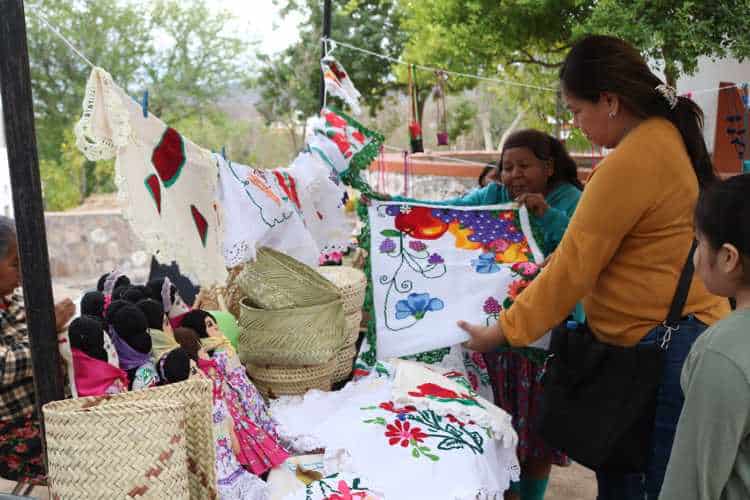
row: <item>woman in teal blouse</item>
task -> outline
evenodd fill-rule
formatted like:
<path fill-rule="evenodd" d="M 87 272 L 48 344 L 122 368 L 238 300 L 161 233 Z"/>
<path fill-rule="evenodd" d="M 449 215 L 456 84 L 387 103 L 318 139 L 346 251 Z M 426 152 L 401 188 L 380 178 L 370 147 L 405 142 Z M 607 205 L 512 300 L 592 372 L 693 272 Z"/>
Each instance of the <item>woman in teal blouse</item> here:
<path fill-rule="evenodd" d="M 561 142 L 547 134 L 536 130 L 521 130 L 510 135 L 505 142 L 498 165 L 500 184 L 493 183 L 455 199 L 432 203 L 440 205 L 463 206 L 495 205 L 514 201 L 526 205 L 539 224 L 544 238 L 543 247 L 546 255 L 551 254 L 560 242 L 580 198 L 583 187 L 577 176 L 577 166 Z M 539 378 L 547 350 L 528 347 L 519 349 L 509 348 L 485 356 L 497 404 L 511 414 L 519 439 L 517 452 L 522 471 L 520 483 L 513 483 L 505 499 L 541 500 L 544 496 L 552 464 L 564 465 L 568 462 L 564 454 L 547 446 L 530 426 L 537 418 L 541 403 L 542 389 Z M 579 304 L 572 315 L 579 321 L 583 321 L 583 311 Z M 394 196 L 395 201 L 419 201 Z"/>

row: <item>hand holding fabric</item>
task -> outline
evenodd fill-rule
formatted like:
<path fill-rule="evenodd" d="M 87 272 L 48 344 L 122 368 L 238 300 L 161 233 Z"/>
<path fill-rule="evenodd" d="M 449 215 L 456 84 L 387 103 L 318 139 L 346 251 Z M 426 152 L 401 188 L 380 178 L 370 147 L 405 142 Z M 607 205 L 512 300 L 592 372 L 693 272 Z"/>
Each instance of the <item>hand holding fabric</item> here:
<path fill-rule="evenodd" d="M 549 208 L 549 206 L 545 199 L 544 195 L 537 193 L 525 193 L 517 197 L 515 201 L 520 204 L 526 206 L 532 213 L 538 217 L 543 217 Z"/>
<path fill-rule="evenodd" d="M 488 352 L 492 351 L 499 346 L 506 343 L 505 336 L 499 323 L 487 326 L 471 324 L 465 321 L 460 321 L 456 324 L 471 336 L 471 339 L 464 343 L 464 346 L 469 349 L 480 352 Z"/>
<path fill-rule="evenodd" d="M 72 300 L 67 298 L 56 304 L 55 303 L 54 312 L 55 316 L 56 332 L 61 332 L 72 318 L 74 316 L 76 307 Z"/>

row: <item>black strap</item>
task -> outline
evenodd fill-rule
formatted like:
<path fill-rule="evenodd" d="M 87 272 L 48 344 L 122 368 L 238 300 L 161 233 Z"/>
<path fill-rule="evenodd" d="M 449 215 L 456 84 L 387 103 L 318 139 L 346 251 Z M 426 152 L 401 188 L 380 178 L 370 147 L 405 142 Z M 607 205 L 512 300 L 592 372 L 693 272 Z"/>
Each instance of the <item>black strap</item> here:
<path fill-rule="evenodd" d="M 690 249 L 687 260 L 682 270 L 668 315 L 665 322 L 666 326 L 675 327 L 679 322 L 683 315 L 683 311 L 689 292 L 694 272 L 693 256 L 697 247 L 697 240 L 694 240 Z"/>

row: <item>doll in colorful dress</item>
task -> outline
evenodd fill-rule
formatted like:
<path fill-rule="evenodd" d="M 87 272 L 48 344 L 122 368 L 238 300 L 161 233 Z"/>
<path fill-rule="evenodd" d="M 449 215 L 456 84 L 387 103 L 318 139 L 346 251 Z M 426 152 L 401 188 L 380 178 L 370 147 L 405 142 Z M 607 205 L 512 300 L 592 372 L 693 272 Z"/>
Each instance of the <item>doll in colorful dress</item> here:
<path fill-rule="evenodd" d="M 174 338 L 174 333 L 166 313 L 164 312 L 162 304 L 152 299 L 143 299 L 136 304 L 146 317 L 148 324 L 148 333 L 151 338 L 151 359 L 155 363 L 171 350 L 180 346 Z"/>
<path fill-rule="evenodd" d="M 278 441 L 278 434 L 275 421 L 268 413 L 266 404 L 258 390 L 248 378 L 245 370 L 231 344 L 221 331 L 215 318 L 211 313 L 196 308 L 182 318 L 182 325 L 197 332 L 202 346 L 215 362 L 223 373 L 231 389 L 237 393 L 242 404 L 249 417 L 265 431 Z"/>
<path fill-rule="evenodd" d="M 235 388 L 227 373 L 227 351 L 217 350 L 210 357 L 202 345 L 197 333 L 190 328 L 180 327 L 175 330 L 175 338 L 185 350 L 189 352 L 200 368 L 213 382 L 214 412 L 214 420 L 230 418 L 232 429 L 231 433 L 233 449 L 239 462 L 248 470 L 257 475 L 261 475 L 273 467 L 282 463 L 288 458 L 288 453 L 277 443 L 276 438 L 265 431 L 255 420 L 252 413 L 248 412 L 243 400 L 245 394 Z"/>
<path fill-rule="evenodd" d="M 138 390 L 157 385 L 158 381 L 156 370 L 150 356 L 152 346 L 151 337 L 147 334 L 148 322 L 145 315 L 137 306 L 126 301 L 116 300 L 111 303 L 107 316 L 110 325 L 109 334 L 117 351 L 121 368 L 126 371 L 131 382 L 131 390 Z"/>
<path fill-rule="evenodd" d="M 191 309 L 184 301 L 180 295 L 175 285 L 171 283 L 170 279 L 166 277 L 161 279 L 152 280 L 147 283 L 146 287 L 150 292 L 150 297 L 155 300 L 159 301 L 163 304 L 164 310 L 169 316 L 171 326 L 174 328 L 180 326 L 182 317 Z"/>
<path fill-rule="evenodd" d="M 104 338 L 108 335 L 103 331 L 101 321 L 95 317 L 84 315 L 72 321 L 68 329 L 68 336 L 71 348 L 76 391 L 79 396 L 96 396 L 126 392 L 128 388 L 128 378 L 126 372 L 119 368 L 111 365 L 108 361 L 108 356 L 104 346 Z"/>
<path fill-rule="evenodd" d="M 239 462 L 234 448 L 239 441 L 234 437 L 233 425 L 225 404 L 220 400 L 214 406 L 212 422 L 216 453 L 216 468 L 219 498 L 223 500 L 268 500 L 268 491 L 266 485 L 263 481 L 246 470 Z M 158 365 L 158 372 L 163 384 L 179 382 L 194 377 L 207 377 L 197 367 L 192 357 L 196 354 L 190 354 L 187 349 L 178 346 L 160 358 Z M 194 349 L 199 347 L 196 339 Z"/>

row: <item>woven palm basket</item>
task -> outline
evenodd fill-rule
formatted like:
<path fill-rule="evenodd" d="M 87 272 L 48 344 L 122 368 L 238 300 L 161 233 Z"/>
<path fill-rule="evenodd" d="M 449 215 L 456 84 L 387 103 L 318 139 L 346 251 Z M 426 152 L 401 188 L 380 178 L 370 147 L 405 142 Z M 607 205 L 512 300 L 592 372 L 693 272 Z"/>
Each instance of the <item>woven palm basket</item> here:
<path fill-rule="evenodd" d="M 250 305 L 248 297 L 241 301 L 241 309 L 239 323 L 240 332 L 238 342 L 239 357 L 243 364 L 268 364 L 294 367 L 324 364 L 333 358 L 341 347 L 344 336 L 344 318 L 342 304 L 339 298 L 324 304 L 275 310 L 259 309 Z"/>
<path fill-rule="evenodd" d="M 302 395 L 312 389 L 327 391 L 331 390 L 333 379 L 333 375 L 337 367 L 337 360 L 334 358 L 325 363 L 313 366 L 291 367 L 268 365 L 246 365 L 248 374 L 258 389 L 265 398 L 272 399 L 285 395 Z"/>
<path fill-rule="evenodd" d="M 183 382 L 109 396 L 79 398 L 52 403 L 45 405 L 44 410 L 46 419 L 48 407 L 57 412 L 58 405 L 65 405 L 65 411 L 84 410 L 96 408 L 107 408 L 111 406 L 124 404 L 134 406 L 144 403 L 156 403 L 177 404 L 184 407 L 185 423 L 185 446 L 187 457 L 188 491 L 190 500 L 217 499 L 217 484 L 215 470 L 215 446 L 212 425 L 212 383 L 206 379 L 192 379 Z M 151 440 L 151 428 L 147 426 L 139 426 L 128 439 L 132 441 Z M 179 422 L 175 417 L 161 415 L 162 420 L 168 424 L 168 428 L 173 432 Z M 116 498 L 118 495 L 100 495 L 95 498 Z M 78 498 L 78 495 L 66 496 L 61 494 L 61 498 Z M 47 420 L 47 438 L 49 439 L 49 420 Z M 130 452 L 130 459 L 135 461 L 135 455 Z M 120 446 L 131 446 L 126 441 Z M 171 496 L 162 496 L 158 498 L 171 498 Z M 110 421 L 110 426 L 116 421 Z M 105 475 L 104 480 L 110 480 Z M 125 498 L 124 494 L 118 498 Z"/>
<path fill-rule="evenodd" d="M 345 314 L 352 314 L 356 312 L 360 312 L 364 304 L 367 282 L 365 274 L 361 271 L 352 267 L 344 266 L 324 266 L 317 269 L 320 273 L 340 290 L 344 304 L 344 308 Z"/>
<path fill-rule="evenodd" d="M 62 400 L 45 405 L 44 412 L 49 473 L 49 484 L 53 498 L 68 499 L 139 498 L 148 499 L 189 499 L 188 472 L 185 435 L 187 424 L 184 404 L 174 401 L 143 400 L 97 405 L 86 408 L 81 407 L 72 400 Z"/>
<path fill-rule="evenodd" d="M 236 280 L 243 296 L 250 300 L 251 304 L 260 309 L 286 309 L 296 307 L 304 307 L 328 303 L 340 298 L 340 292 L 332 283 L 323 277 L 314 269 L 282 253 L 266 248 L 258 249 L 256 261 L 246 263 Z"/>
<path fill-rule="evenodd" d="M 336 369 L 333 375 L 333 383 L 335 384 L 343 381 L 347 379 L 353 370 L 354 361 L 357 355 L 356 345 L 352 344 L 341 349 L 336 356 Z"/>
<path fill-rule="evenodd" d="M 227 309 L 235 318 L 239 318 L 240 312 L 240 302 L 244 295 L 238 283 L 237 279 L 242 270 L 242 266 L 238 266 L 230 270 L 223 296 Z"/>
<path fill-rule="evenodd" d="M 359 337 L 360 329 L 360 325 L 362 317 L 362 311 L 357 311 L 357 312 L 346 314 L 345 319 L 344 339 L 343 337 L 342 347 L 348 347 L 356 344 Z"/>

